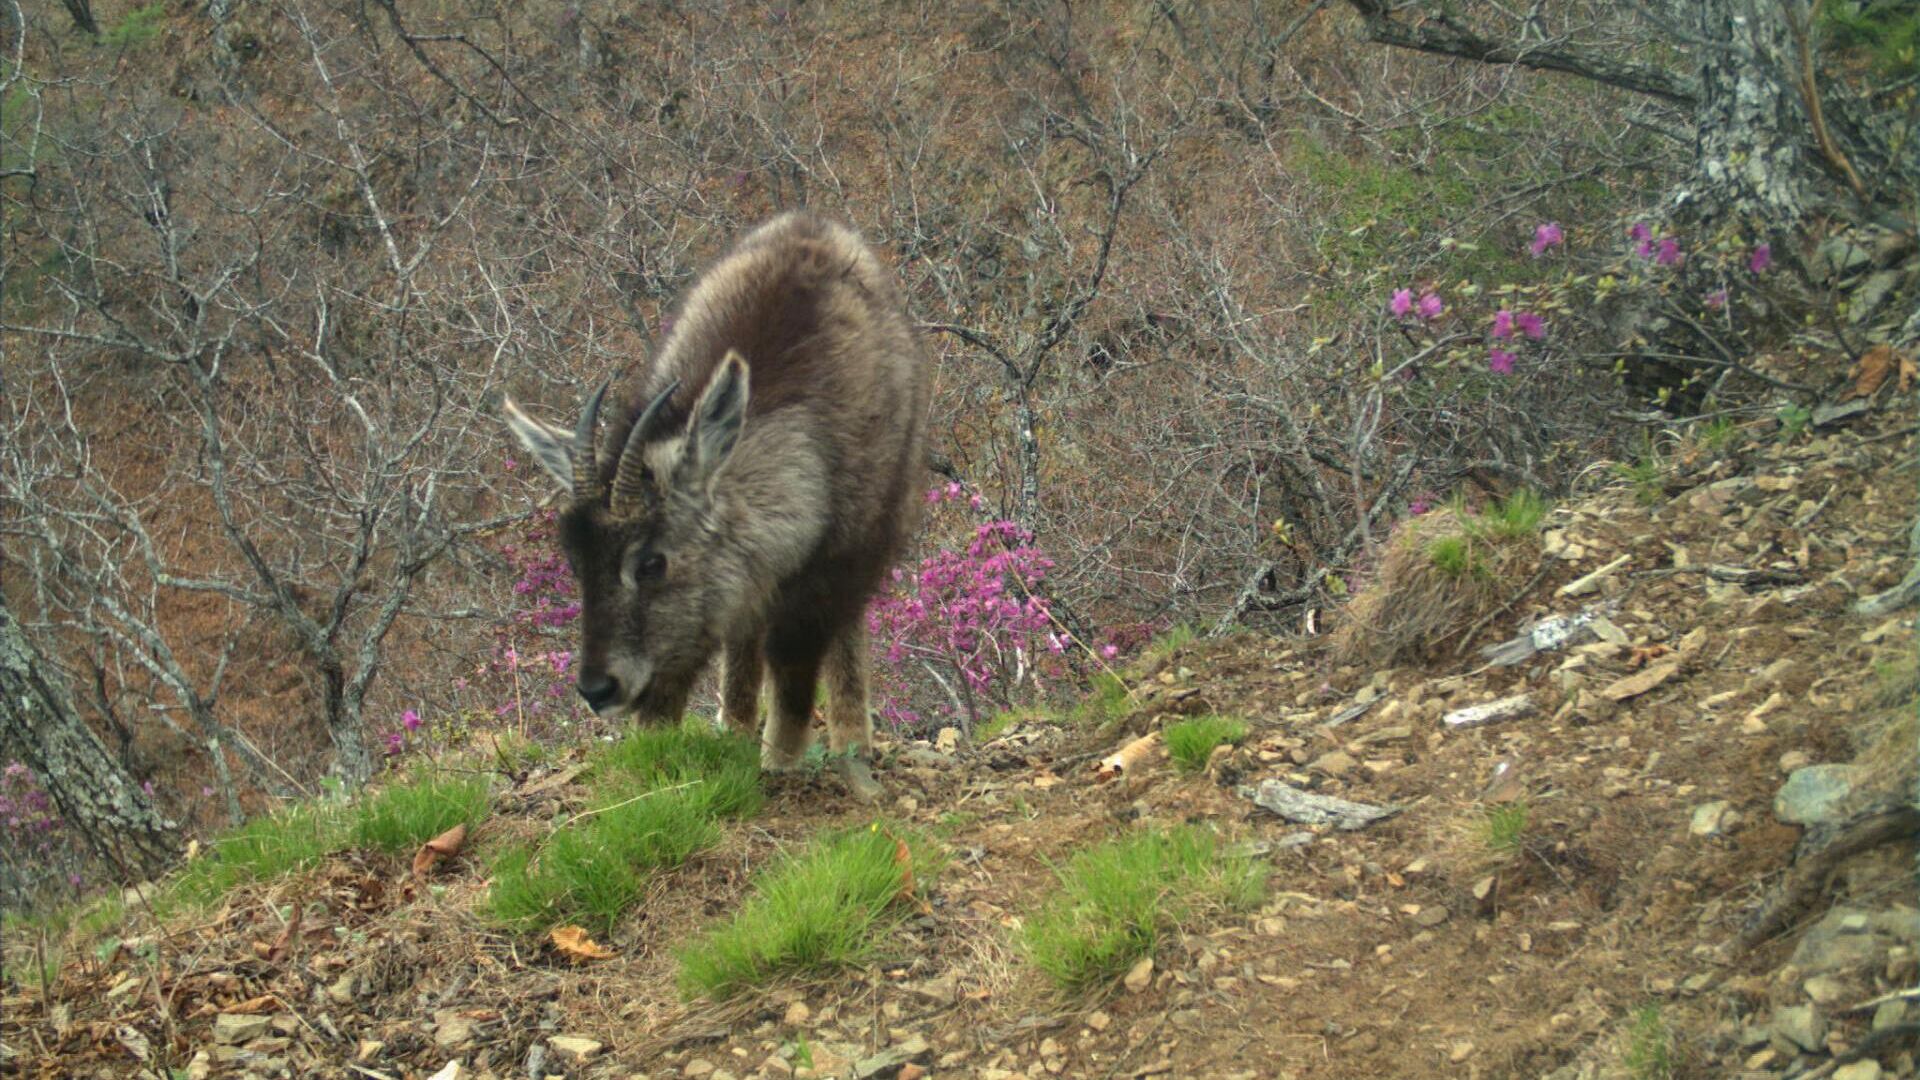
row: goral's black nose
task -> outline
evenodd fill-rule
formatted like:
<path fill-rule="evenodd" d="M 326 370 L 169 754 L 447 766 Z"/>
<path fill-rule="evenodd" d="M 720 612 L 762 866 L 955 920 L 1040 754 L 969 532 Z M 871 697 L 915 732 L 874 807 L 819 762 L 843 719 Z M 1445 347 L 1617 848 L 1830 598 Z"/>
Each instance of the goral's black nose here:
<path fill-rule="evenodd" d="M 618 693 L 618 681 L 602 672 L 583 672 L 578 678 L 576 686 L 578 692 L 591 708 L 598 711 L 613 701 Z"/>

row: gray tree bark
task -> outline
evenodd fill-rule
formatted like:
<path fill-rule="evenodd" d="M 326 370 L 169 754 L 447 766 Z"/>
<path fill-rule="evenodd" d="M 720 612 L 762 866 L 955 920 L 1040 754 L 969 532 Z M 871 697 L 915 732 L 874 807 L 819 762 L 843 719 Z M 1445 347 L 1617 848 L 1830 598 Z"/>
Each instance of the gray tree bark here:
<path fill-rule="evenodd" d="M 1696 136 L 1694 171 L 1699 190 L 1688 192 L 1689 201 L 1708 220 L 1732 219 L 1759 225 L 1777 234 L 1793 229 L 1815 204 L 1813 129 L 1799 77 L 1803 62 L 1794 27 L 1806 28 L 1811 15 L 1804 0 L 1693 0 L 1682 8 L 1691 14 L 1691 28 L 1700 43 L 1695 48 L 1699 94 L 1694 111 Z"/>
<path fill-rule="evenodd" d="M 179 850 L 178 826 L 160 815 L 150 799 L 75 712 L 69 692 L 56 670 L 35 650 L 0 597 L 0 750 L 15 756 L 33 771 L 66 823 L 99 858 L 137 878 L 149 878 L 172 861 Z"/>

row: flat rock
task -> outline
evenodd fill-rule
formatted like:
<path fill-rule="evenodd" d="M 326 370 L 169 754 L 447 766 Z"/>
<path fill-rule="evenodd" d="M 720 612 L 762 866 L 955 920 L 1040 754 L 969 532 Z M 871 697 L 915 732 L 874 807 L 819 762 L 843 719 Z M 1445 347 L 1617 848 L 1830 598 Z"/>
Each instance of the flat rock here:
<path fill-rule="evenodd" d="M 931 1046 L 924 1037 L 916 1034 L 903 1041 L 876 1054 L 857 1062 L 854 1067 L 854 1076 L 860 1080 L 873 1080 L 897 1077 L 909 1063 L 923 1062 L 931 1058 Z"/>
<path fill-rule="evenodd" d="M 1611 701 L 1618 702 L 1642 695 L 1668 681 L 1679 671 L 1680 665 L 1676 660 L 1649 666 L 1644 670 L 1616 681 L 1601 691 L 1601 696 Z"/>
<path fill-rule="evenodd" d="M 1803 767 L 1792 772 L 1774 800 L 1775 815 L 1783 822 L 1801 825 L 1834 824 L 1844 820 L 1844 805 L 1853 791 L 1854 766 L 1843 764 L 1823 764 Z"/>
<path fill-rule="evenodd" d="M 1334 751 L 1322 756 L 1311 763 L 1308 768 L 1333 776 L 1343 777 L 1351 773 L 1356 768 L 1356 760 L 1350 755 L 1341 751 Z"/>
<path fill-rule="evenodd" d="M 1723 830 L 1723 822 L 1731 804 L 1725 800 L 1717 800 L 1697 807 L 1693 811 L 1689 829 L 1691 834 L 1698 837 L 1708 837 L 1719 835 Z"/>
<path fill-rule="evenodd" d="M 1122 981 L 1128 992 L 1137 993 L 1144 991 L 1150 982 L 1154 967 L 1153 959 L 1149 956 L 1142 959 L 1134 964 Z"/>
<path fill-rule="evenodd" d="M 1825 1018 L 1812 1004 L 1777 1008 L 1774 1012 L 1771 1027 L 1772 1033 L 1801 1051 L 1812 1052 L 1824 1050 L 1827 1025 Z"/>
<path fill-rule="evenodd" d="M 216 1016 L 214 1024 L 214 1037 L 216 1042 L 226 1045 L 238 1045 L 265 1035 L 270 1029 L 270 1017 L 232 1013 L 223 1013 Z"/>
<path fill-rule="evenodd" d="M 1841 1067 L 1832 1073 L 1833 1080 L 1881 1080 L 1883 1073 L 1882 1065 L 1872 1059 L 1862 1059 Z"/>
<path fill-rule="evenodd" d="M 563 1059 L 572 1063 L 583 1063 L 596 1055 L 603 1049 L 604 1043 L 588 1037 L 572 1035 L 551 1036 L 546 1042 L 551 1051 Z"/>

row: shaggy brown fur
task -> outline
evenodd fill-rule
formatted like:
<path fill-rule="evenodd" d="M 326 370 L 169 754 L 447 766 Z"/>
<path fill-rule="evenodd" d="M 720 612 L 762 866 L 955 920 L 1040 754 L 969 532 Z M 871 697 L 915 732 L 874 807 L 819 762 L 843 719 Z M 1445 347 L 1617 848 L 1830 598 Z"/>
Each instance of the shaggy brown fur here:
<path fill-rule="evenodd" d="M 561 540 L 583 592 L 580 692 L 602 713 L 637 712 L 645 721 L 677 720 L 694 681 L 715 651 L 725 650 L 722 715 L 736 727 L 755 724 L 763 669 L 771 673 L 775 705 L 762 733 L 765 760 L 774 767 L 790 766 L 804 749 L 817 678 L 826 669 L 831 748 L 847 753 L 850 782 L 872 794 L 862 761 L 870 744 L 863 609 L 910 536 L 916 522 L 931 374 L 890 273 L 853 231 L 811 215 L 795 212 L 761 225 L 704 274 L 684 299 L 656 358 L 594 452 L 592 470 L 576 470 L 576 435 L 531 419 L 508 402 L 508 422 L 522 442 L 570 489 L 574 499 L 561 518 Z"/>

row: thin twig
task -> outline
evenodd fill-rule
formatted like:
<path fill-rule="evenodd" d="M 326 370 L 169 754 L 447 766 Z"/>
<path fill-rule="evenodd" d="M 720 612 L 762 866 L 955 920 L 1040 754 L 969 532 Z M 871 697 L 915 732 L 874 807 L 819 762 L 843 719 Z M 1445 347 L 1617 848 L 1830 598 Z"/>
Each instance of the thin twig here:
<path fill-rule="evenodd" d="M 1504 603 L 1476 622 L 1459 640 L 1454 651 L 1456 657 L 1463 655 L 1470 643 L 1479 632 L 1494 619 L 1505 613 L 1533 590 L 1550 573 L 1553 563 L 1543 561 L 1541 566 L 1527 583 Z"/>

